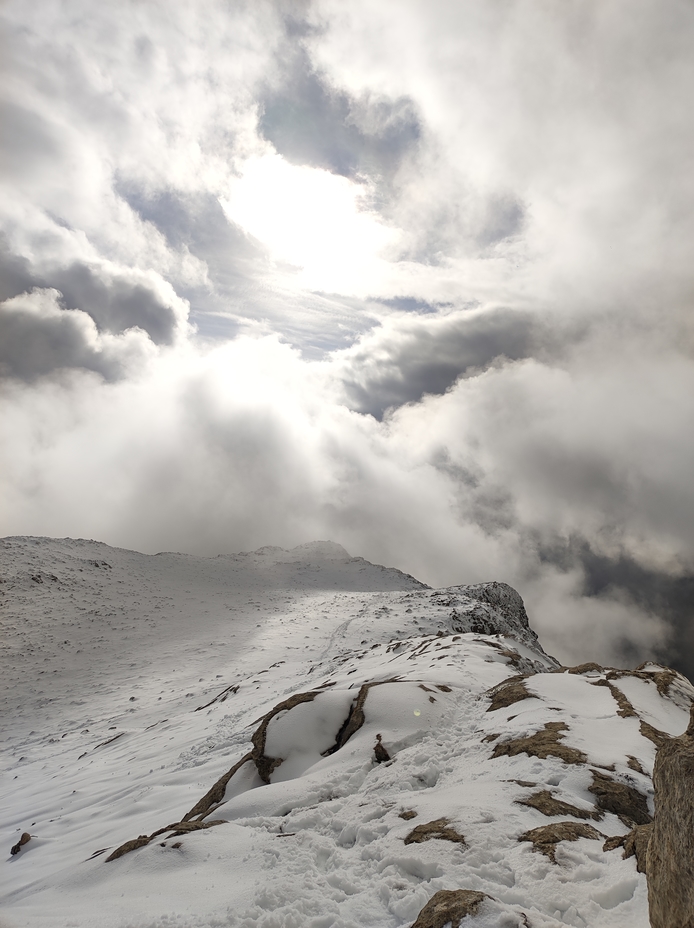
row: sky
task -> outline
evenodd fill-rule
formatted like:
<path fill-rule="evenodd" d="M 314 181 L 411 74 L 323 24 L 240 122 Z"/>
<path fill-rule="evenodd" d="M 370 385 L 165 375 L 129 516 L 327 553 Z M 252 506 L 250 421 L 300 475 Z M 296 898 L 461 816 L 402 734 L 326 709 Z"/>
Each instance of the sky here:
<path fill-rule="evenodd" d="M 87 537 L 146 552 L 173 550 L 210 555 L 329 538 L 360 556 L 404 570 L 435 586 L 500 579 L 519 589 L 547 649 L 563 660 L 629 664 L 656 657 L 694 677 L 694 262 L 694 119 L 694 7 L 686 0 L 487 0 L 274 0 L 150 0 L 104 4 L 75 0 L 4 1 L 0 63 L 0 448 L 1 534 Z"/>

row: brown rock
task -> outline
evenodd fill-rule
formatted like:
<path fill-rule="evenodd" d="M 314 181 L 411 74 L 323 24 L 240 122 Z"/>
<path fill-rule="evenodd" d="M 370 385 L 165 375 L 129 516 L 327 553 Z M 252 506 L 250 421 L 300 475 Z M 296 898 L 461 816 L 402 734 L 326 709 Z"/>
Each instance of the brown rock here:
<path fill-rule="evenodd" d="M 618 706 L 617 714 L 622 717 L 637 717 L 637 713 L 630 701 L 619 687 L 606 680 L 600 679 L 590 685 L 605 687 L 609 689 Z"/>
<path fill-rule="evenodd" d="M 653 828 L 653 823 L 643 825 L 636 825 L 628 834 L 608 837 L 603 845 L 603 851 L 608 852 L 623 847 L 623 859 L 627 859 L 633 856 L 636 860 L 637 872 L 646 873 L 646 867 L 648 848 Z"/>
<path fill-rule="evenodd" d="M 584 823 L 570 822 L 559 822 L 550 824 L 533 829 L 519 836 L 518 840 L 531 842 L 535 851 L 541 852 L 550 859 L 552 863 L 556 863 L 555 855 L 557 844 L 562 841 L 574 841 L 581 837 L 596 839 L 603 837 L 593 826 Z"/>
<path fill-rule="evenodd" d="M 597 820 L 601 818 L 600 813 L 595 810 L 589 810 L 581 809 L 563 801 L 559 800 L 546 790 L 542 790 L 525 799 L 515 801 L 519 804 L 533 808 L 547 816 L 562 816 L 571 815 L 581 819 L 593 818 Z"/>
<path fill-rule="evenodd" d="M 642 825 L 636 825 L 629 834 L 625 836 L 623 858 L 626 859 L 634 856 L 636 860 L 637 871 L 641 873 L 647 873 L 647 861 L 648 849 L 653 829 L 653 823 Z"/>
<path fill-rule="evenodd" d="M 688 730 L 682 736 L 665 741 L 656 753 L 653 779 L 655 791 L 655 819 L 647 856 L 646 870 L 648 883 L 649 913 L 652 928 L 694 928 L 694 709 L 693 705 Z"/>
<path fill-rule="evenodd" d="M 283 762 L 283 758 L 272 758 L 265 755 L 265 747 L 267 728 L 270 722 L 278 713 L 289 710 L 302 703 L 313 701 L 318 694 L 317 690 L 303 693 L 297 693 L 277 705 L 264 716 L 258 728 L 252 736 L 253 749 L 251 755 L 261 778 L 266 784 L 270 782 L 270 774 Z"/>
<path fill-rule="evenodd" d="M 381 763 L 389 761 L 391 759 L 388 752 L 382 743 L 382 738 L 381 734 L 377 734 L 376 738 L 377 738 L 374 748 L 374 753 L 377 763 Z"/>
<path fill-rule="evenodd" d="M 31 838 L 30 834 L 25 832 L 21 835 L 20 839 L 11 849 L 11 855 L 15 855 L 19 853 L 22 847 L 28 843 Z"/>
<path fill-rule="evenodd" d="M 350 710 L 345 722 L 337 734 L 335 744 L 321 754 L 323 756 L 329 756 L 341 748 L 364 724 L 365 718 L 363 707 L 369 691 L 372 687 L 398 681 L 398 677 L 393 677 L 386 680 L 366 683 L 361 686 L 357 697 Z"/>
<path fill-rule="evenodd" d="M 466 845 L 464 836 L 449 826 L 449 821 L 445 817 L 433 821 L 416 826 L 403 840 L 406 845 L 413 843 L 422 843 L 429 840 L 436 839 L 445 840 Z"/>
<path fill-rule="evenodd" d="M 171 824 L 154 832 L 150 835 L 142 835 L 125 843 L 117 848 L 106 859 L 106 863 L 115 860 L 132 851 L 148 845 L 153 839 L 167 832 L 172 832 L 172 838 L 177 836 L 227 823 L 226 820 L 214 820 L 209 822 L 195 821 L 183 821 Z"/>
<path fill-rule="evenodd" d="M 587 756 L 581 751 L 561 743 L 564 736 L 562 732 L 570 730 L 564 722 L 550 722 L 545 724 L 543 729 L 532 735 L 498 743 L 494 749 L 492 757 L 507 756 L 515 756 L 522 753 L 543 758 L 554 755 L 569 764 L 584 764 L 587 760 Z"/>
<path fill-rule="evenodd" d="M 627 755 L 627 764 L 630 768 L 639 773 L 643 775 L 647 775 L 647 774 L 638 758 L 637 758 L 632 755 Z"/>
<path fill-rule="evenodd" d="M 658 749 L 667 742 L 671 738 L 668 734 L 658 729 L 641 719 L 639 723 L 640 734 L 655 744 Z"/>
<path fill-rule="evenodd" d="M 145 846 L 150 843 L 153 837 L 146 835 L 141 835 L 137 838 L 126 842 L 117 848 L 106 858 L 106 862 L 111 862 L 132 851 Z"/>
<path fill-rule="evenodd" d="M 526 676 L 520 675 L 502 682 L 489 690 L 488 693 L 491 697 L 490 705 L 487 710 L 487 712 L 495 711 L 502 708 L 506 708 L 520 701 L 530 698 L 537 698 L 526 687 L 525 682 Z"/>
<path fill-rule="evenodd" d="M 604 673 L 605 668 L 594 662 L 587 662 L 582 664 L 564 668 L 560 668 L 560 673 L 565 671 L 571 674 L 575 674 L 580 675 L 585 673 L 594 672 Z"/>
<path fill-rule="evenodd" d="M 624 824 L 631 828 L 634 824 L 642 825 L 649 824 L 652 820 L 648 810 L 648 805 L 646 797 L 633 787 L 615 780 L 597 771 L 592 770 L 593 782 L 588 789 L 596 798 L 596 804 L 600 810 L 617 815 Z"/>
<path fill-rule="evenodd" d="M 617 835 L 615 836 L 611 836 L 606 839 L 603 845 L 603 852 L 608 852 L 624 846 L 627 836 L 628 835 Z"/>
<path fill-rule="evenodd" d="M 212 807 L 217 805 L 223 800 L 228 783 L 237 771 L 248 762 L 252 760 L 252 753 L 248 753 L 228 770 L 194 806 L 182 819 L 183 823 L 195 817 L 204 817 Z"/>
<path fill-rule="evenodd" d="M 461 921 L 467 916 L 475 914 L 481 902 L 485 899 L 491 898 L 485 893 L 468 890 L 439 890 L 429 901 L 420 912 L 411 928 L 442 928 L 449 924 L 454 928 L 460 928 Z"/>

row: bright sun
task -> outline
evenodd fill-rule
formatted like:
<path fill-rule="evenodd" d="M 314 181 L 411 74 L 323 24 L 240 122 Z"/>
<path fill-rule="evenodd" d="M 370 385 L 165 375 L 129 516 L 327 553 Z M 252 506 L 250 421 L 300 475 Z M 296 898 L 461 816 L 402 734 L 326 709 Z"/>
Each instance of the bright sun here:
<path fill-rule="evenodd" d="M 219 199 L 227 217 L 263 243 L 275 259 L 289 263 L 299 268 L 297 284 L 312 289 L 345 292 L 360 292 L 380 278 L 385 263 L 381 257 L 382 250 L 397 243 L 399 232 L 382 224 L 375 213 L 365 207 L 368 188 L 324 170 L 290 164 L 276 153 L 250 158 L 244 166 L 242 174 L 231 182 L 228 197 Z"/>

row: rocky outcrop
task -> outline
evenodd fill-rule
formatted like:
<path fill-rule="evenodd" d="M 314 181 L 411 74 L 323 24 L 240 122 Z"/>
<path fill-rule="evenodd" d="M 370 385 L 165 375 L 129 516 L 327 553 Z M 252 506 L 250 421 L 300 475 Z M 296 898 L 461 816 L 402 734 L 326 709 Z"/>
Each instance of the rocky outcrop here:
<path fill-rule="evenodd" d="M 592 769 L 592 782 L 588 789 L 596 798 L 596 805 L 601 811 L 614 814 L 628 827 L 635 825 L 646 825 L 652 820 L 648 810 L 647 798 L 632 786 L 618 781 Z"/>
<path fill-rule="evenodd" d="M 454 928 L 459 928 L 463 919 L 470 915 L 474 915 L 484 899 L 490 898 L 487 894 L 470 890 L 439 890 L 429 901 L 420 912 L 412 928 L 443 928 L 449 924 Z"/>
<path fill-rule="evenodd" d="M 496 744 L 493 753 L 494 758 L 502 756 L 514 756 L 523 753 L 543 759 L 549 756 L 556 756 L 568 764 L 583 764 L 587 761 L 587 757 L 582 751 L 566 745 L 561 741 L 564 737 L 563 732 L 569 730 L 568 725 L 561 721 L 545 723 L 544 728 L 532 735 L 509 740 Z"/>
<path fill-rule="evenodd" d="M 541 790 L 522 800 L 515 800 L 518 804 L 533 808 L 548 817 L 570 815 L 582 819 L 599 819 L 602 814 L 594 810 L 582 809 L 558 799 L 548 790 Z"/>
<path fill-rule="evenodd" d="M 646 873 L 648 849 L 653 828 L 653 823 L 642 825 L 636 825 L 629 834 L 625 837 L 623 859 L 634 857 L 636 861 L 637 872 Z"/>
<path fill-rule="evenodd" d="M 231 779 L 245 764 L 253 759 L 253 755 L 250 751 L 241 760 L 236 763 L 221 777 L 216 782 L 182 819 L 183 823 L 195 818 L 204 818 L 210 811 L 215 806 L 222 802 L 228 784 Z"/>
<path fill-rule="evenodd" d="M 447 818 L 441 818 L 436 820 L 416 826 L 404 839 L 404 844 L 421 843 L 433 839 L 444 840 L 459 844 L 466 845 L 464 836 L 451 827 Z"/>
<path fill-rule="evenodd" d="M 228 823 L 224 820 L 214 820 L 209 822 L 195 821 L 184 821 L 173 823 L 155 831 L 149 835 L 141 835 L 137 838 L 126 842 L 118 847 L 105 859 L 107 863 L 118 859 L 131 851 L 136 850 L 147 845 L 156 838 L 171 831 L 170 838 Z"/>
<path fill-rule="evenodd" d="M 636 862 L 637 872 L 646 874 L 648 849 L 653 829 L 653 823 L 643 825 L 636 825 L 628 834 L 609 837 L 603 845 L 603 851 L 607 852 L 619 847 L 623 848 L 623 859 L 634 857 Z"/>
<path fill-rule="evenodd" d="M 354 734 L 361 728 L 365 721 L 364 706 L 369 691 L 372 687 L 397 682 L 398 677 L 392 677 L 385 680 L 365 683 L 360 687 L 357 697 L 350 707 L 348 714 L 341 728 L 337 733 L 334 745 L 324 751 L 322 756 L 329 756 L 341 749 Z M 379 762 L 391 759 L 384 757 L 380 760 L 376 757 Z"/>
<path fill-rule="evenodd" d="M 433 604 L 450 608 L 451 630 L 458 632 L 471 632 L 484 635 L 500 635 L 509 636 L 525 644 L 555 665 L 560 666 L 556 660 L 545 653 L 540 645 L 536 634 L 530 626 L 522 598 L 518 592 L 507 584 L 502 582 L 486 582 L 477 584 L 453 586 L 430 593 Z"/>
<path fill-rule="evenodd" d="M 689 726 L 682 736 L 668 740 L 657 751 L 653 777 L 655 792 L 655 812 L 653 829 L 649 843 L 646 868 L 648 883 L 649 913 L 652 928 L 694 928 L 694 707 L 692 707 Z"/>
<path fill-rule="evenodd" d="M 519 836 L 518 841 L 527 841 L 532 843 L 534 850 L 543 854 L 556 864 L 556 853 L 557 845 L 562 841 L 575 841 L 581 838 L 586 838 L 596 840 L 604 836 L 593 827 L 585 823 L 569 822 L 559 822 L 538 827 Z"/>
<path fill-rule="evenodd" d="M 528 690 L 525 684 L 526 675 L 519 675 L 508 679 L 490 689 L 488 693 L 492 699 L 486 712 L 496 711 L 503 708 L 507 708 L 520 701 L 530 698 L 538 698 Z"/>
<path fill-rule="evenodd" d="M 313 701 L 318 694 L 317 690 L 307 692 L 297 693 L 275 706 L 271 711 L 264 716 L 259 727 L 252 736 L 253 749 L 251 755 L 260 776 L 264 783 L 269 784 L 272 772 L 283 762 L 283 758 L 268 757 L 265 753 L 265 745 L 268 725 L 277 714 L 290 710 L 300 704 Z"/>

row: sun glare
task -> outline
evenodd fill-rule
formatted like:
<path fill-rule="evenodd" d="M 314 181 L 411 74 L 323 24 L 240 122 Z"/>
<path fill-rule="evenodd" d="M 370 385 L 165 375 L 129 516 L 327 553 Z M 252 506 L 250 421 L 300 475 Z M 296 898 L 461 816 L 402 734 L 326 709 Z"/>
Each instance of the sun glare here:
<path fill-rule="evenodd" d="M 377 277 L 384 262 L 380 256 L 383 249 L 397 241 L 399 232 L 382 224 L 374 213 L 366 208 L 365 200 L 368 189 L 345 178 L 320 169 L 291 165 L 276 153 L 248 159 L 241 175 L 232 182 L 228 196 L 220 200 L 227 217 L 265 245 L 276 260 L 286 262 L 299 268 L 297 284 L 314 289 L 355 292 L 361 290 Z"/>

